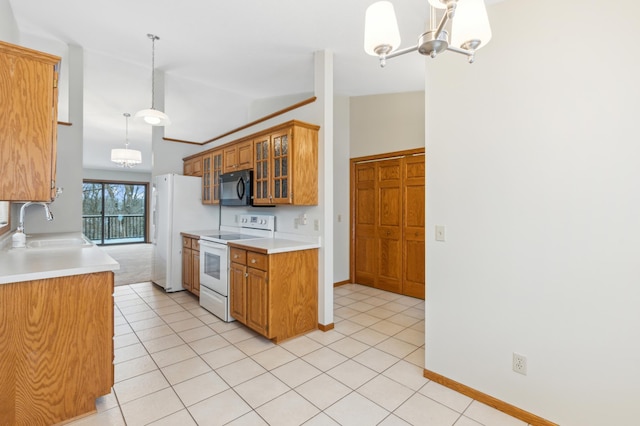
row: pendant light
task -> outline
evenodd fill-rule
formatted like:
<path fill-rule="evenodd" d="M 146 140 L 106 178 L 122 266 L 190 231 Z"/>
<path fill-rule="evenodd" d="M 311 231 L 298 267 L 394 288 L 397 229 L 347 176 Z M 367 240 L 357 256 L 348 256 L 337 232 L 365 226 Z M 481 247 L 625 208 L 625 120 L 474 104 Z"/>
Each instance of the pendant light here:
<path fill-rule="evenodd" d="M 136 165 L 141 163 L 141 151 L 137 150 L 133 150 L 128 148 L 129 143 L 128 140 L 128 120 L 131 114 L 127 113 L 122 114 L 125 118 L 126 123 L 125 126 L 125 149 L 111 149 L 111 161 L 118 164 L 122 167 L 130 168 Z"/>
<path fill-rule="evenodd" d="M 150 38 L 152 42 L 152 99 L 151 108 L 138 111 L 133 118 L 139 119 L 143 119 L 145 122 L 154 126 L 163 126 L 171 124 L 169 117 L 165 113 L 154 108 L 155 82 L 155 41 L 160 39 L 159 37 L 153 34 L 147 34 L 148 38 Z"/>
<path fill-rule="evenodd" d="M 429 29 L 419 36 L 417 45 L 399 50 L 400 38 L 397 23 L 393 6 L 391 2 L 383 0 L 370 5 L 366 12 L 365 19 L 365 50 L 368 54 L 379 57 L 380 66 L 385 67 L 387 59 L 415 51 L 433 58 L 446 51 L 451 51 L 468 56 L 469 63 L 473 63 L 476 51 L 487 44 L 491 38 L 491 31 L 484 0 L 428 0 L 430 7 Z M 448 30 L 449 23 L 451 28 L 451 37 Z"/>

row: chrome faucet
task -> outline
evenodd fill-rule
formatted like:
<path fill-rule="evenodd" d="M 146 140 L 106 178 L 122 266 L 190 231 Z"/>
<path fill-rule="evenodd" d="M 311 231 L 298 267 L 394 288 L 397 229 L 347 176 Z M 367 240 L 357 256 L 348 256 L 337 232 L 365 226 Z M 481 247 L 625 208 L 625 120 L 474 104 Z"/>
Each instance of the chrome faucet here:
<path fill-rule="evenodd" d="M 24 204 L 20 209 L 19 222 L 18 226 L 17 231 L 24 233 L 24 213 L 27 206 L 34 204 L 38 204 L 43 206 L 45 210 L 45 213 L 47 221 L 51 221 L 54 219 L 51 210 L 50 212 L 49 204 L 42 202 L 28 202 Z"/>

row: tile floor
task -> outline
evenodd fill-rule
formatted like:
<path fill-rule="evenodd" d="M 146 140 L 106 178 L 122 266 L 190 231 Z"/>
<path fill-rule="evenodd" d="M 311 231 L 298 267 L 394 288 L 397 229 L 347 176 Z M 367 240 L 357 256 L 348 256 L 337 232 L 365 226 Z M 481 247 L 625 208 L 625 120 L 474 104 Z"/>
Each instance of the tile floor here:
<path fill-rule="evenodd" d="M 335 289 L 335 329 L 327 332 L 315 331 L 276 345 L 236 322 L 226 324 L 199 306 L 197 298 L 186 292 L 168 294 L 150 282 L 115 287 L 115 383 L 112 393 L 97 400 L 98 413 L 71 423 L 75 426 L 86 425 L 303 425 L 396 425 L 491 426 L 526 425 L 520 421 L 426 379 L 422 375 L 424 360 L 424 301 L 357 285 L 345 285 Z"/>

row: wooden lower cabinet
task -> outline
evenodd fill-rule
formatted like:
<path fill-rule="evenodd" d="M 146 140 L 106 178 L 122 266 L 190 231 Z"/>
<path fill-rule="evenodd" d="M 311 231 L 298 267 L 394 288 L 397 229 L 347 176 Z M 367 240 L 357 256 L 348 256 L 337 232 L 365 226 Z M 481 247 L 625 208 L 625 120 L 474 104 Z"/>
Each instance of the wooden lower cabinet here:
<path fill-rule="evenodd" d="M 200 296 L 200 254 L 199 239 L 182 234 L 183 247 L 182 248 L 182 284 L 184 288 L 197 296 Z"/>
<path fill-rule="evenodd" d="M 281 341 L 307 332 L 317 328 L 318 249 L 313 249 L 272 254 L 260 253 L 247 248 L 235 247 L 230 244 L 231 261 L 230 272 L 230 303 L 231 315 L 237 320 L 255 331 L 277 343 Z"/>
<path fill-rule="evenodd" d="M 50 425 L 95 412 L 95 398 L 109 394 L 114 383 L 113 361 L 114 357 L 114 326 L 113 271 L 95 273 L 6 284 L 0 285 L 0 421 L 1 425 Z"/>

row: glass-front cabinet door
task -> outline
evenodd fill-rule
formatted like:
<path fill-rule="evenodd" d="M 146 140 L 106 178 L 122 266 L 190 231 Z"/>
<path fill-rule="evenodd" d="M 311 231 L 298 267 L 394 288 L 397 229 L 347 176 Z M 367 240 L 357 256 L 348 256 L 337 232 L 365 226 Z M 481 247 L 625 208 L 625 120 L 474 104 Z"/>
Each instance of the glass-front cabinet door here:
<path fill-rule="evenodd" d="M 202 204 L 218 204 L 220 198 L 219 185 L 220 175 L 222 172 L 222 151 L 218 150 L 213 152 L 210 154 L 203 157 L 203 163 L 202 168 L 203 172 L 202 177 Z"/>
<path fill-rule="evenodd" d="M 291 203 L 290 181 L 290 151 L 291 147 L 290 142 L 291 138 L 291 134 L 289 130 L 284 131 L 271 135 L 272 147 L 272 162 L 273 166 L 272 181 L 272 203 L 277 204 L 287 204 Z"/>
<path fill-rule="evenodd" d="M 254 140 L 254 185 L 254 204 L 259 205 L 272 204 L 271 198 L 270 181 L 269 177 L 271 168 L 270 167 L 270 139 L 269 135 L 264 136 L 264 137 Z"/>

